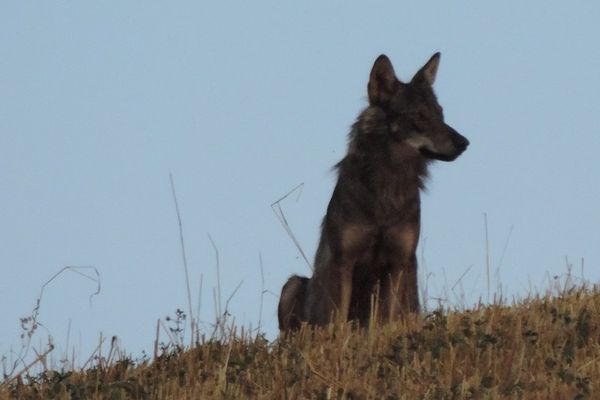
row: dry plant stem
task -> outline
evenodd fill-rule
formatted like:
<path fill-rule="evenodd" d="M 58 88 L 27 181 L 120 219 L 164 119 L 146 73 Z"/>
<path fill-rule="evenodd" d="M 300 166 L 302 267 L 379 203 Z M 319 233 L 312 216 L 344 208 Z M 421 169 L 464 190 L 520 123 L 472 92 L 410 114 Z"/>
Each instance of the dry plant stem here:
<path fill-rule="evenodd" d="M 243 283 L 244 282 L 242 279 L 242 282 L 241 280 L 228 298 L 226 302 L 225 309 L 225 314 L 229 313 L 228 312 L 228 308 L 229 304 L 232 299 Z"/>
<path fill-rule="evenodd" d="M 221 390 L 225 391 L 227 382 L 226 380 L 227 370 L 229 363 L 230 357 L 234 342 L 233 340 L 230 340 L 228 350 L 223 367 L 222 367 L 219 379 L 219 386 L 223 389 Z"/>
<path fill-rule="evenodd" d="M 111 345 L 107 359 L 106 363 L 107 365 L 111 365 L 113 358 L 117 351 L 118 351 L 117 346 L 117 337 L 115 336 L 113 336 L 111 340 Z"/>
<path fill-rule="evenodd" d="M 54 345 L 50 344 L 49 343 L 49 348 L 43 353 L 40 355 L 34 360 L 23 368 L 23 369 L 13 376 L 4 381 L 6 384 L 10 383 L 17 379 L 25 373 L 32 367 L 37 363 L 41 361 L 42 362 L 44 363 L 47 355 L 54 350 Z"/>
<path fill-rule="evenodd" d="M 489 245 L 488 230 L 488 226 L 487 213 L 484 213 L 484 221 L 485 233 L 486 255 L 486 268 L 487 290 L 487 301 L 489 304 L 490 296 L 490 264 Z"/>
<path fill-rule="evenodd" d="M 44 356 L 44 358 L 40 359 L 40 363 L 42 364 L 43 370 L 43 371 L 47 371 L 48 369 L 47 360 Z M 34 348 L 32 348 L 32 349 L 36 356 L 36 358 L 38 358 L 40 357 L 40 353 Z M 40 344 L 40 349 L 41 347 L 41 342 Z"/>
<path fill-rule="evenodd" d="M 203 278 L 203 274 L 200 274 L 198 297 L 196 316 L 196 320 L 197 322 L 196 326 L 197 330 L 196 335 L 196 343 L 199 343 L 200 339 L 200 331 L 199 324 L 201 320 L 200 319 L 200 314 L 202 303 Z"/>
<path fill-rule="evenodd" d="M 100 342 L 96 348 L 92 353 L 88 359 L 84 364 L 81 369 L 82 373 L 87 368 L 88 364 L 90 364 L 93 359 L 95 354 L 98 353 L 99 353 L 99 360 L 101 357 L 101 347 L 103 343 L 104 339 L 103 340 L 101 336 Z"/>
<path fill-rule="evenodd" d="M 70 340 L 71 326 L 71 322 L 72 322 L 71 318 L 69 318 L 68 323 L 67 335 L 65 349 L 65 364 L 68 365 L 66 363 L 68 359 L 69 347 Z"/>
<path fill-rule="evenodd" d="M 262 321 L 263 305 L 265 289 L 264 288 L 264 275 L 263 264 L 262 255 L 263 254 L 259 253 L 259 261 L 261 276 L 261 291 L 260 302 L 259 315 L 258 322 L 257 333 L 260 334 L 260 330 L 262 325 Z"/>
<path fill-rule="evenodd" d="M 229 314 L 229 304 L 232 299 L 239 289 L 243 283 L 243 281 L 240 281 L 239 283 L 228 298 L 225 304 L 225 310 L 223 315 L 223 319 L 221 325 L 222 333 L 222 337 L 225 337 L 225 325 L 226 319 Z M 233 321 L 231 329 L 233 329 Z"/>
<path fill-rule="evenodd" d="M 42 326 L 42 324 L 38 322 L 42 300 L 46 287 L 66 271 L 76 273 L 96 283 L 97 284 L 96 291 L 90 295 L 89 300 L 91 304 L 92 297 L 99 294 L 101 290 L 101 286 L 100 275 L 96 267 L 92 266 L 65 266 L 57 272 L 41 286 L 39 294 L 36 300 L 36 304 L 30 316 L 27 318 L 31 327 L 23 334 L 24 341 L 19 352 L 16 356 L 14 363 L 12 363 L 11 370 L 6 373 L 7 376 L 11 376 L 16 369 L 19 363 L 26 364 L 25 359 L 31 347 L 31 340 L 38 326 Z M 80 271 L 83 270 L 92 270 L 95 276 L 92 276 Z"/>
<path fill-rule="evenodd" d="M 171 345 L 176 346 L 180 344 L 177 341 L 173 336 L 167 327 L 165 326 L 163 321 L 159 319 L 160 325 L 169 338 L 169 343 L 170 341 Z"/>
<path fill-rule="evenodd" d="M 215 328 L 211 337 L 214 337 L 215 334 L 218 329 L 219 325 L 220 317 L 218 310 L 217 297 L 216 290 L 213 286 L 213 297 L 214 311 L 216 318 L 215 324 Z"/>
<path fill-rule="evenodd" d="M 334 378 L 325 376 L 324 373 L 317 371 L 310 359 L 305 354 L 301 352 L 300 354 L 301 354 L 312 373 L 316 376 L 324 383 L 330 387 L 332 387 L 336 388 L 340 387 L 340 383 Z"/>
<path fill-rule="evenodd" d="M 281 202 L 284 200 L 296 191 L 299 191 L 299 196 L 304 185 L 304 183 L 300 183 L 279 199 L 272 203 L 271 206 L 272 210 L 290 238 L 298 250 L 311 271 L 314 271 L 312 264 L 310 263 L 301 246 L 290 226 L 281 207 Z"/>
<path fill-rule="evenodd" d="M 225 309 L 223 314 L 217 314 L 215 322 L 213 331 L 210 337 L 213 339 L 217 339 L 217 332 L 219 335 L 219 339 L 223 340 L 227 338 L 226 331 L 225 331 L 227 319 L 229 315 L 228 307 L 230 302 L 243 283 L 241 280 L 228 298 L 225 304 Z M 213 287 L 213 295 L 216 296 L 215 292 Z"/>
<path fill-rule="evenodd" d="M 453 294 L 455 299 L 457 303 L 455 307 L 459 305 L 461 309 L 464 309 L 466 305 L 465 304 L 466 300 L 465 296 L 465 292 L 462 284 L 462 280 L 470 270 L 473 266 L 471 264 L 463 273 L 450 289 Z M 456 289 L 455 291 L 456 286 L 459 286 L 461 292 L 457 293 Z"/>
<path fill-rule="evenodd" d="M 498 265 L 497 269 L 499 270 L 503 263 L 504 258 L 514 229 L 514 225 L 511 225 L 504 244 L 500 259 Z"/>
<path fill-rule="evenodd" d="M 103 366 L 102 349 L 102 345 L 105 339 L 104 340 L 103 336 L 101 331 L 100 334 L 98 352 L 98 364 L 101 369 Z"/>
<path fill-rule="evenodd" d="M 189 280 L 189 273 L 187 264 L 187 260 L 185 248 L 183 230 L 181 217 L 176 194 L 174 181 L 172 173 L 169 174 L 173 198 L 175 206 L 178 223 L 180 241 L 182 256 L 183 265 L 184 267 L 186 284 L 188 305 L 190 318 L 190 325 L 192 334 L 191 337 L 191 342 L 193 346 L 194 340 L 194 323 L 193 310 L 192 306 L 190 285 Z"/>
<path fill-rule="evenodd" d="M 217 277 L 217 304 L 216 302 L 217 309 L 216 311 L 218 315 L 221 315 L 221 292 L 220 269 L 220 257 L 218 249 L 215 243 L 210 234 L 208 234 L 208 237 L 211 244 L 214 250 L 215 254 L 216 269 Z"/>
<path fill-rule="evenodd" d="M 24 319 L 31 326 L 22 335 L 24 341 L 19 352 L 16 356 L 15 360 L 12 364 L 10 371 L 5 372 L 5 376 L 9 377 L 13 375 L 19 363 L 27 365 L 25 359 L 31 348 L 31 341 L 37 328 L 42 325 L 38 320 L 42 301 L 45 289 L 49 285 L 62 274 L 66 272 L 71 272 L 76 273 L 96 283 L 96 290 L 89 297 L 90 304 L 93 297 L 101 292 L 101 283 L 99 271 L 93 266 L 65 266 L 58 271 L 41 286 L 39 294 L 36 300 L 36 304 L 30 316 Z M 88 270 L 92 270 L 94 276 L 83 272 Z"/>
<path fill-rule="evenodd" d="M 156 334 L 154 344 L 154 357 L 152 357 L 156 360 L 158 356 L 159 337 L 160 333 L 160 319 L 157 320 L 156 329 Z"/>
<path fill-rule="evenodd" d="M 472 267 L 472 265 L 470 265 L 463 273 L 455 283 L 452 287 L 451 290 L 454 290 L 455 288 L 462 280 L 471 269 Z"/>

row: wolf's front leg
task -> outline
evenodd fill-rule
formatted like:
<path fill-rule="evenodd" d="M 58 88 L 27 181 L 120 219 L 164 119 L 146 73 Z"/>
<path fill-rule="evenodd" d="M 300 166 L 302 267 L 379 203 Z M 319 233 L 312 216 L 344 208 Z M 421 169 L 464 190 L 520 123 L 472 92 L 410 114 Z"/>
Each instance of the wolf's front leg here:
<path fill-rule="evenodd" d="M 352 268 L 344 267 L 342 263 L 332 263 L 315 272 L 315 274 L 310 281 L 308 290 L 309 296 L 308 302 L 309 306 L 308 319 L 311 325 L 323 326 L 333 321 L 339 322 L 343 322 L 347 320 L 352 292 Z"/>
<path fill-rule="evenodd" d="M 361 225 L 351 225 L 338 221 L 328 221 L 324 227 L 315 262 L 315 272 L 312 284 L 314 291 L 310 296 L 315 296 L 311 301 L 310 322 L 316 325 L 324 325 L 332 321 L 341 322 L 347 321 L 353 292 L 353 276 L 355 264 L 365 250 L 371 246 L 373 233 L 372 227 Z"/>
<path fill-rule="evenodd" d="M 350 308 L 350 304 L 354 301 L 352 296 L 356 296 L 353 278 L 355 268 L 359 260 L 364 259 L 366 254 L 371 251 L 375 241 L 377 230 L 373 225 L 356 223 L 357 224 L 343 224 L 336 237 L 338 238 L 337 245 L 332 248 L 333 262 L 339 281 L 338 285 L 339 289 L 338 299 L 337 321 L 342 322 L 348 321 Z"/>
<path fill-rule="evenodd" d="M 393 320 L 412 312 L 418 312 L 419 306 L 417 283 L 417 271 L 416 248 L 418 241 L 419 225 L 415 223 L 394 227 L 385 234 L 384 248 L 389 260 L 389 269 L 381 285 L 381 299 L 380 304 L 381 318 L 385 320 Z"/>
<path fill-rule="evenodd" d="M 341 323 L 346 322 L 348 319 L 349 310 L 352 293 L 353 272 L 355 261 L 354 259 L 349 259 L 347 260 L 343 260 L 337 265 L 336 265 L 338 280 L 335 285 L 337 293 L 335 295 L 335 314 L 333 317 L 333 321 Z"/>
<path fill-rule="evenodd" d="M 377 321 L 392 321 L 401 319 L 409 313 L 414 313 L 419 311 L 419 304 L 417 286 L 417 267 L 416 256 L 398 259 L 390 263 L 390 268 L 388 273 L 380 284 L 380 295 L 378 303 L 378 310 Z"/>

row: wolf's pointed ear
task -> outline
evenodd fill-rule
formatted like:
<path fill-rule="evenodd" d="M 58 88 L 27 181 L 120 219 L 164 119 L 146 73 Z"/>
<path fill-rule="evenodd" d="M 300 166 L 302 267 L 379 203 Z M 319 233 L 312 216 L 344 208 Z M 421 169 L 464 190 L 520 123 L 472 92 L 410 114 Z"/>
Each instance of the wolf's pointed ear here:
<path fill-rule="evenodd" d="M 387 56 L 382 54 L 376 60 L 372 68 L 368 85 L 368 93 L 370 104 L 381 104 L 389 101 L 394 92 L 397 83 L 397 79 L 392 65 Z"/>
<path fill-rule="evenodd" d="M 411 82 L 412 83 L 416 83 L 423 82 L 431 86 L 432 86 L 436 78 L 438 68 L 441 55 L 439 51 L 433 55 L 425 65 L 416 73 Z"/>

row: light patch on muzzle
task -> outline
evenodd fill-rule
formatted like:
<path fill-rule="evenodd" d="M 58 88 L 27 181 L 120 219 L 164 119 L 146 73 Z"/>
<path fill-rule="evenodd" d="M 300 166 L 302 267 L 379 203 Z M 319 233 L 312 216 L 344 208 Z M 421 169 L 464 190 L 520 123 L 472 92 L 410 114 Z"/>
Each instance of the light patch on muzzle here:
<path fill-rule="evenodd" d="M 438 152 L 433 142 L 428 138 L 424 136 L 420 135 L 413 135 L 406 140 L 406 143 L 418 150 L 425 148 L 432 152 Z"/>

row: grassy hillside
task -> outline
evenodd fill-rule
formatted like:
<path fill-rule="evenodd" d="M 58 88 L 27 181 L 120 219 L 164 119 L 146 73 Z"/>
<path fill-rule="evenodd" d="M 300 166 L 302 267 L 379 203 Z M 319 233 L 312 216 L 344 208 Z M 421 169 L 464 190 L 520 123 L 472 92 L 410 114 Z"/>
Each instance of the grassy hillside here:
<path fill-rule="evenodd" d="M 526 300 L 510 307 L 498 305 L 462 312 L 436 312 L 398 324 L 358 331 L 346 326 L 331 327 L 313 332 L 308 330 L 270 344 L 261 337 L 252 337 L 240 332 L 229 340 L 208 342 L 186 351 L 173 351 L 163 355 L 153 362 L 136 365 L 129 360 L 123 360 L 109 367 L 88 369 L 83 373 L 46 372 L 41 376 L 0 386 L 0 398 L 41 399 L 205 399 L 217 398 L 238 399 L 478 399 L 510 398 L 519 399 L 600 399 L 600 292 L 582 290 L 556 297 Z"/>

